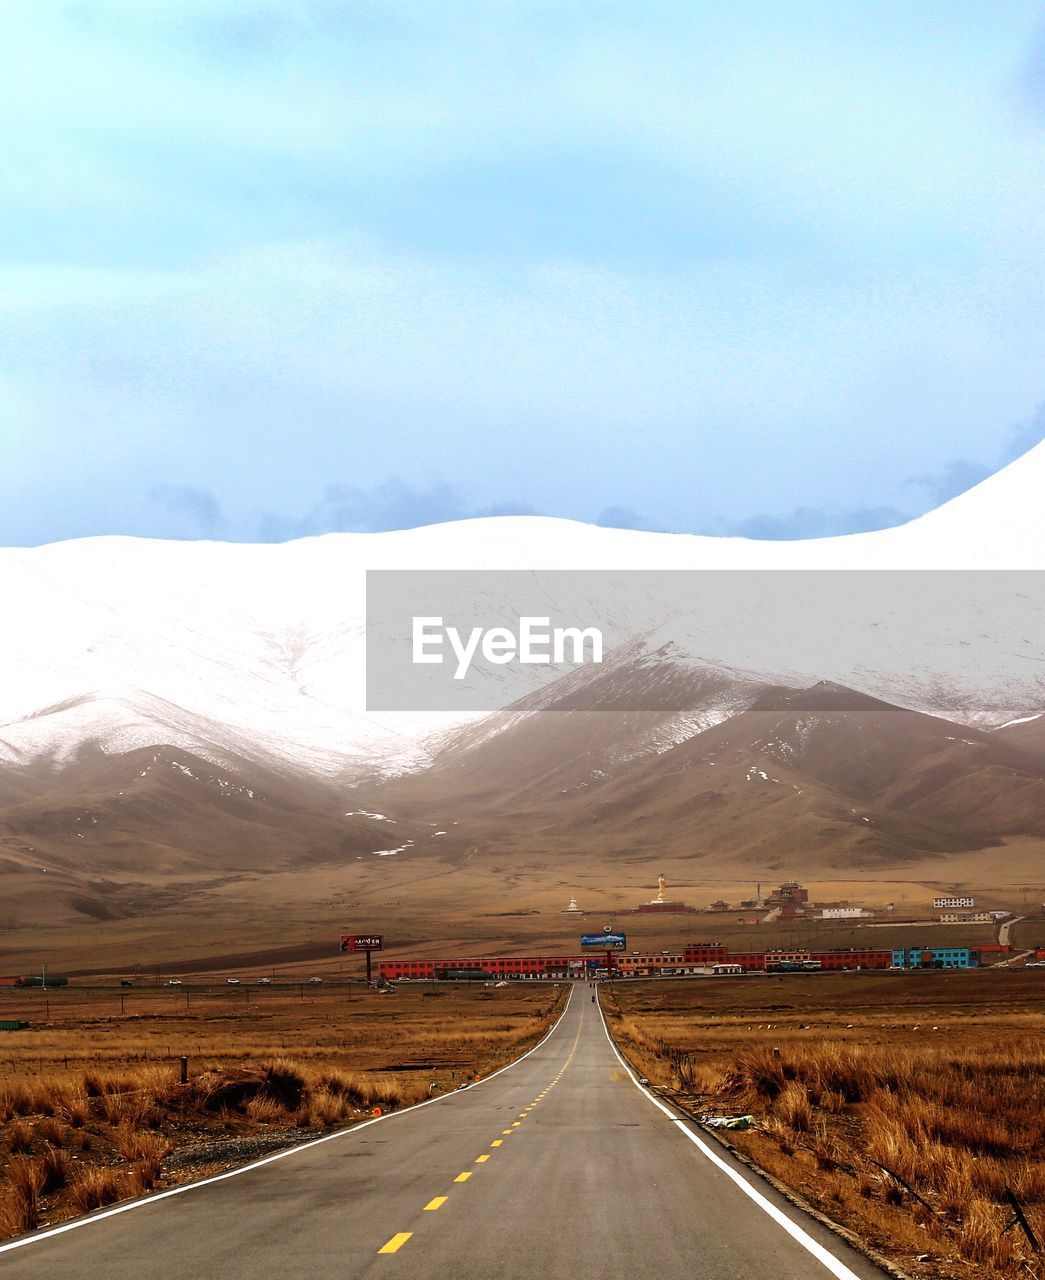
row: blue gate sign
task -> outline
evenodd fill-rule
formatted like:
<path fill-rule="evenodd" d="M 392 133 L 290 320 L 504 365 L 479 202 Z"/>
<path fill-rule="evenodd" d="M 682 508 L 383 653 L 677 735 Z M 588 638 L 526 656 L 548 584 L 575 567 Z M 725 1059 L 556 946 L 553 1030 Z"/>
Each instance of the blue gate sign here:
<path fill-rule="evenodd" d="M 626 946 L 626 935 L 622 933 L 609 933 L 586 934 L 580 936 L 580 945 L 586 947 L 595 947 L 605 950 L 623 950 Z"/>

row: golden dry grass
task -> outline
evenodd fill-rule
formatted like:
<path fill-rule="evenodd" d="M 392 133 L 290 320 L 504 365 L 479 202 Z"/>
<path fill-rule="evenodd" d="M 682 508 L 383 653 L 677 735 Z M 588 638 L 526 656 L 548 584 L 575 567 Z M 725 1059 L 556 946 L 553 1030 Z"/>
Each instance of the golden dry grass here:
<path fill-rule="evenodd" d="M 773 1174 L 913 1272 L 940 1278 L 968 1275 L 970 1264 L 984 1278 L 1037 1274 L 1038 1260 L 1019 1230 L 1002 1231 L 1013 1215 L 1005 1199 L 1007 1188 L 1016 1194 L 1040 1236 L 1045 1234 L 1045 1021 L 1032 975 L 998 975 L 986 982 L 956 982 L 942 974 L 884 980 L 847 975 L 803 979 L 618 986 L 607 1010 L 614 1035 L 639 1069 L 697 1113 L 751 1113 L 758 1123 L 753 1131 L 730 1133 L 729 1140 Z"/>
<path fill-rule="evenodd" d="M 347 1000 L 334 993 L 305 999 L 276 992 L 263 1008 L 230 1005 L 224 996 L 201 997 L 193 1014 L 173 1028 L 156 1014 L 116 1020 L 76 993 L 52 1003 L 55 1020 L 39 1034 L 21 1032 L 4 1043 L 6 1078 L 0 1086 L 0 1237 L 34 1229 L 45 1210 L 49 1222 L 209 1172 L 215 1138 L 221 1134 L 222 1161 L 229 1160 L 230 1144 L 242 1143 L 243 1160 L 257 1154 L 258 1137 L 276 1146 L 428 1097 L 435 1090 L 452 1088 L 512 1059 L 544 1034 L 562 998 L 558 988 L 516 987 L 502 990 L 440 989 L 436 999 L 420 991 Z M 160 1059 L 155 1043 L 160 1032 L 180 1048 L 193 1044 L 188 1085 L 180 1084 L 180 1053 Z M 167 1156 L 179 1153 L 178 1170 L 168 1168 Z"/>
<path fill-rule="evenodd" d="M 130 1192 L 124 1172 L 118 1169 L 106 1166 L 88 1166 L 80 1170 L 70 1189 L 69 1205 L 73 1212 L 87 1213 L 115 1202 Z"/>

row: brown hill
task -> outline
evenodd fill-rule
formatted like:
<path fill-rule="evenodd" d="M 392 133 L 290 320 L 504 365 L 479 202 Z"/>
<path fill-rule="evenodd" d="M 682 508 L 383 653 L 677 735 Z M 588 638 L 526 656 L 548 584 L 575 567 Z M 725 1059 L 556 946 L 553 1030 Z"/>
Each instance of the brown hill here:
<path fill-rule="evenodd" d="M 180 749 L 159 747 L 115 755 L 86 751 L 73 765 L 58 770 L 35 764 L 31 770 L 6 770 L 2 777 L 0 812 L 0 863 L 6 912 L 16 916 L 15 901 L 34 901 L 39 920 L 75 913 L 102 921 L 162 906 L 169 896 L 162 886 L 191 881 L 200 883 L 350 859 L 389 847 L 388 825 L 360 815 L 346 816 L 336 791 L 324 784 L 286 778 L 243 763 L 239 772 L 215 765 Z"/>
<path fill-rule="evenodd" d="M 1037 864 L 1045 839 L 1045 761 L 1009 741 L 1009 734 L 980 732 L 825 682 L 799 689 L 778 678 L 637 650 L 600 670 L 585 669 L 446 739 L 435 762 L 424 771 L 346 791 L 239 760 L 220 767 L 180 749 L 161 747 L 115 755 L 87 751 L 62 770 L 40 764 L 0 773 L 0 970 L 47 958 L 80 968 L 166 954 L 199 964 L 215 954 L 308 946 L 317 919 L 325 931 L 312 950 L 334 954 L 341 925 L 387 931 L 400 942 L 443 936 L 447 945 L 559 933 L 561 909 L 575 887 L 606 903 L 632 904 L 650 893 L 662 868 L 699 901 L 779 871 L 830 885 L 888 883 L 890 897 L 906 883 L 991 885 L 1018 855 L 1026 868 Z"/>
<path fill-rule="evenodd" d="M 688 716 L 651 710 L 599 711 L 553 703 L 527 713 L 518 705 L 499 719 L 456 737 L 429 770 L 386 786 L 379 802 L 395 813 L 431 812 L 479 847 L 521 851 L 538 847 L 563 855 L 638 857 L 687 855 L 721 865 L 796 865 L 812 870 L 839 870 L 881 865 L 982 847 L 1011 835 L 1045 836 L 1045 763 L 989 734 L 904 709 L 824 681 L 801 691 L 706 669 L 696 678 L 705 698 L 693 697 Z M 700 731 L 698 713 L 730 703 L 742 710 Z"/>
<path fill-rule="evenodd" d="M 618 650 L 604 666 L 581 669 L 446 738 L 432 768 L 398 779 L 387 791 L 400 805 L 417 796 L 423 806 L 430 803 L 433 785 L 456 801 L 487 802 L 497 808 L 558 805 L 559 797 L 630 770 L 638 760 L 659 757 L 673 747 L 750 708 L 761 698 L 788 692 L 770 678 L 715 664 L 675 661 L 668 649 L 649 654 L 638 644 Z"/>

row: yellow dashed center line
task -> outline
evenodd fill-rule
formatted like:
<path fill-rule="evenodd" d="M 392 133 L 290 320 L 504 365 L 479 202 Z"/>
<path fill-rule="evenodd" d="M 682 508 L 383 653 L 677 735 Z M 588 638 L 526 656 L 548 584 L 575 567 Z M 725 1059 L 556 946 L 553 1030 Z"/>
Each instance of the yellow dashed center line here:
<path fill-rule="evenodd" d="M 522 1122 L 550 1092 L 560 1080 L 572 1061 L 580 1038 L 580 1027 L 567 1059 L 549 1085 L 519 1114 L 519 1118 L 511 1124 L 510 1128 L 502 1129 L 502 1138 L 494 1139 L 490 1144 L 491 1148 L 498 1148 L 503 1145 L 503 1138 L 512 1134 L 513 1130 L 521 1127 Z M 413 1232 L 400 1232 L 391 1237 L 378 1251 L 379 1254 L 395 1254 L 412 1236 Z M 437 1211 L 449 1200 L 447 1195 L 433 1197 L 424 1207 L 424 1211 Z M 452 1181 L 456 1184 L 465 1183 L 472 1177 L 472 1170 L 460 1172 Z M 476 1157 L 474 1164 L 484 1164 L 490 1160 L 489 1152 Z"/>

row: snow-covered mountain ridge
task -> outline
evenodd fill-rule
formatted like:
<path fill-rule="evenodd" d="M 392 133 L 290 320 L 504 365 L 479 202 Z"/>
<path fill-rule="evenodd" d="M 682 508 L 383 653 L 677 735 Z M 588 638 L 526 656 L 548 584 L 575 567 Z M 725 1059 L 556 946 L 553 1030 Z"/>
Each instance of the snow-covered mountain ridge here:
<path fill-rule="evenodd" d="M 833 539 L 782 543 L 612 530 L 538 516 L 490 518 L 384 534 L 340 534 L 270 545 L 94 538 L 29 549 L 0 549 L 0 591 L 5 625 L 0 629 L 0 761 L 18 765 L 44 757 L 68 759 L 86 742 L 114 752 L 165 743 L 219 762 L 234 757 L 327 776 L 408 770 L 427 760 L 442 734 L 474 716 L 366 713 L 364 658 L 366 569 L 536 569 L 873 570 L 1042 569 L 1045 565 L 1045 447 L 1044 443 L 972 491 L 897 529 Z M 1038 713 L 1045 704 L 1037 635 L 1022 634 L 1036 619 L 1032 608 L 1011 625 L 1025 677 L 1003 680 L 964 657 L 957 638 L 943 674 L 933 671 L 933 654 L 916 659 L 894 644 L 884 656 L 875 645 L 830 669 L 836 646 L 829 635 L 819 649 L 826 667 L 799 671 L 801 677 L 827 678 L 924 710 L 995 724 Z M 712 641 L 703 623 L 684 629 L 671 660 L 707 659 L 772 673 L 787 668 L 752 618 L 733 622 L 738 652 L 708 652 Z M 617 641 L 645 632 L 650 654 L 662 647 L 662 617 L 620 618 Z"/>

